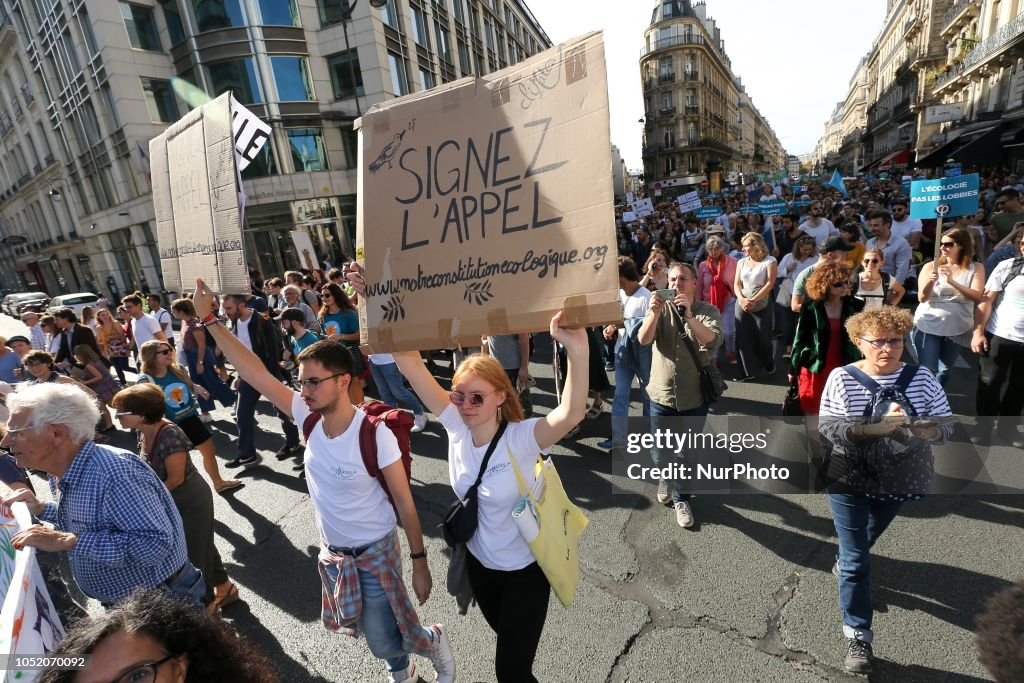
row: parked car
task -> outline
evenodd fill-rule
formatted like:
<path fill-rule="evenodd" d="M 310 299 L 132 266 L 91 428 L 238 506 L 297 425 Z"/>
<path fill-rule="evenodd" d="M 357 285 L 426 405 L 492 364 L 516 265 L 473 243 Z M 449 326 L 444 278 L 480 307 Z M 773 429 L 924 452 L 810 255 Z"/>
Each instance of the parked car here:
<path fill-rule="evenodd" d="M 33 310 L 42 311 L 50 298 L 44 292 L 36 292 L 24 292 L 11 294 L 4 298 L 3 303 L 3 308 L 4 312 L 13 317 L 19 317 L 24 310 Z"/>
<path fill-rule="evenodd" d="M 80 319 L 82 315 L 82 310 L 86 307 L 91 307 L 95 310 L 99 297 L 95 293 L 81 292 L 83 293 L 66 294 L 53 297 L 49 302 L 47 312 L 53 314 L 58 308 L 71 308 Z"/>

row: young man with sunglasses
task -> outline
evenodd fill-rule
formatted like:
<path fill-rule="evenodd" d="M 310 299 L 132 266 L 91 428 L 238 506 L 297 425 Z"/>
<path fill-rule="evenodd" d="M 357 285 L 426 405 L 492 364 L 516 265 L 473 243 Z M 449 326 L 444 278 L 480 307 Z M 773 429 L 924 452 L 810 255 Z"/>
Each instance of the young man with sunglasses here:
<path fill-rule="evenodd" d="M 811 203 L 809 214 L 807 218 L 800 226 L 801 230 L 806 234 L 815 238 L 816 244 L 821 245 L 830 237 L 839 235 L 838 230 L 832 222 L 824 217 L 823 205 L 820 201 L 816 200 Z"/>
<path fill-rule="evenodd" d="M 421 605 L 429 598 L 432 584 L 420 524 L 394 433 L 379 424 L 375 429 L 378 465 L 394 501 L 393 507 L 380 483 L 365 470 L 360 449 L 360 428 L 367 415 L 349 401 L 348 386 L 353 380 L 350 354 L 345 347 L 330 341 L 316 342 L 298 354 L 300 392 L 285 387 L 274 372 L 238 338 L 225 329 L 211 311 L 212 292 L 200 278 L 193 300 L 197 315 L 246 385 L 271 401 L 290 423 L 293 430 L 315 412 L 321 416 L 307 438 L 304 469 L 321 539 L 320 570 L 323 586 L 323 619 L 329 630 L 355 636 L 362 629 L 372 653 L 386 662 L 389 682 L 412 683 L 419 678 L 408 654 L 414 653 L 430 658 L 442 683 L 452 683 L 456 673 L 447 635 L 441 625 L 421 626 L 401 575 L 401 560 L 395 510 L 403 525 L 413 566 L 412 585 Z M 237 307 L 237 299 L 225 296 L 225 311 L 231 316 L 228 306 Z M 355 591 L 347 587 L 359 583 Z"/>
<path fill-rule="evenodd" d="M 901 237 L 907 241 L 912 250 L 916 250 L 921 242 L 923 233 L 923 225 L 921 220 L 910 218 L 907 200 L 902 197 L 893 201 L 890 206 L 892 215 L 891 231 L 893 235 Z"/>

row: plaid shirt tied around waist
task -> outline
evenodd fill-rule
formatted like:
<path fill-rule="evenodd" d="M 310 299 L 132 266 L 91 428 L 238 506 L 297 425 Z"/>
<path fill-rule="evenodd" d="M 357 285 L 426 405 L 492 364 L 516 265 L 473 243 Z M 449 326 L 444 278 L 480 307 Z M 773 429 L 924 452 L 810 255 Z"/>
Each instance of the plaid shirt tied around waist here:
<path fill-rule="evenodd" d="M 321 547 L 318 566 L 322 583 L 322 624 L 330 631 L 354 637 L 358 636 L 358 621 L 362 611 L 362 596 L 358 573 L 360 569 L 374 575 L 384 590 L 400 631 L 406 651 L 428 657 L 437 649 L 425 628 L 421 627 L 418 615 L 409 597 L 401 574 L 401 548 L 395 528 L 388 535 L 366 547 L 357 556 L 336 553 L 329 548 Z M 334 564 L 339 570 L 336 581 L 331 579 L 325 568 Z"/>

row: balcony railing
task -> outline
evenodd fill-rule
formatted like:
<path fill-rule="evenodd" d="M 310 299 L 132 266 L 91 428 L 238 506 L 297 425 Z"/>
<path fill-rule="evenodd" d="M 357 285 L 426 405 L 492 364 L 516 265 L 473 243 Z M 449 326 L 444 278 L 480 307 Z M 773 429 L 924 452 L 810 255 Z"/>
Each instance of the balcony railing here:
<path fill-rule="evenodd" d="M 671 151 L 676 149 L 676 143 L 673 141 L 669 142 L 665 142 L 659 145 L 659 149 L 664 152 L 665 151 Z"/>
<path fill-rule="evenodd" d="M 957 64 L 950 71 L 939 76 L 936 80 L 935 89 L 940 89 L 950 82 L 957 79 L 975 66 L 1000 52 L 1024 33 L 1024 14 L 1020 14 L 983 41 L 979 43 Z"/>
<path fill-rule="evenodd" d="M 641 57 L 655 51 L 682 45 L 702 45 L 707 43 L 703 36 L 698 34 L 686 34 L 679 36 L 675 36 L 658 40 L 652 42 L 649 48 L 645 46 L 641 52 Z"/>
<path fill-rule="evenodd" d="M 648 78 L 644 80 L 644 90 L 649 90 L 655 87 L 657 81 L 653 78 Z"/>
<path fill-rule="evenodd" d="M 675 72 L 661 72 L 658 77 L 659 84 L 673 83 L 676 78 Z"/>
<path fill-rule="evenodd" d="M 695 81 L 699 80 L 699 73 L 695 69 L 691 71 L 684 71 L 684 77 L 683 75 L 685 81 Z"/>
<path fill-rule="evenodd" d="M 669 107 L 662 107 L 659 111 L 659 116 L 663 118 L 669 118 L 674 116 L 676 112 L 674 105 Z"/>
<path fill-rule="evenodd" d="M 911 102 L 910 98 L 905 98 L 896 104 L 893 109 L 893 116 L 898 118 L 907 114 L 910 112 L 910 106 Z"/>
<path fill-rule="evenodd" d="M 687 115 L 699 115 L 699 105 L 686 105 L 684 113 Z"/>
<path fill-rule="evenodd" d="M 965 12 L 972 8 L 980 10 L 980 4 L 979 0 L 956 0 L 949 8 L 942 17 L 940 25 L 940 31 L 944 31 L 957 19 Z"/>

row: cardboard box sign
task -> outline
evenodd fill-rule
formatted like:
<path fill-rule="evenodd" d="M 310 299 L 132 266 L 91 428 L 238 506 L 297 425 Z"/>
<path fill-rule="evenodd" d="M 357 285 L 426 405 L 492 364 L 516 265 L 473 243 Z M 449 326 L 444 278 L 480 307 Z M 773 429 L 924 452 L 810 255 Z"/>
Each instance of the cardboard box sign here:
<path fill-rule="evenodd" d="M 154 206 L 161 267 L 165 289 L 180 292 L 194 290 L 195 278 L 201 276 L 214 291 L 232 293 L 249 292 L 246 264 L 244 260 L 235 152 L 232 136 L 230 93 L 225 94 L 189 112 L 150 142 L 150 153 Z"/>
<path fill-rule="evenodd" d="M 568 325 L 593 325 L 620 320 L 607 84 L 602 34 L 594 33 L 566 42 L 529 60 L 482 78 L 468 78 L 422 93 L 373 106 L 359 121 L 359 170 L 357 258 L 364 263 L 369 296 L 360 298 L 362 342 L 371 351 L 418 350 L 479 344 L 480 335 L 545 330 L 553 314 L 565 308 Z"/>

